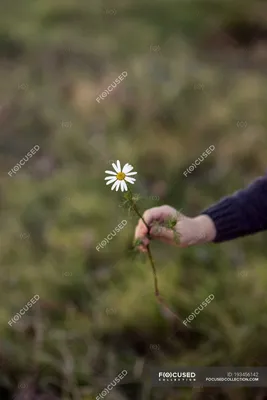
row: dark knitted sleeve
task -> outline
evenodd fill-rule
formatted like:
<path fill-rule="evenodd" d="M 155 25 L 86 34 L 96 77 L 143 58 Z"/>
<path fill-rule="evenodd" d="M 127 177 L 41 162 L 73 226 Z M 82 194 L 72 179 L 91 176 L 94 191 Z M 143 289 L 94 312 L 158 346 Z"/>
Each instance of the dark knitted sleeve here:
<path fill-rule="evenodd" d="M 267 176 L 264 176 L 257 179 L 246 188 L 237 192 L 230 196 L 223 198 L 217 203 L 206 209 L 201 213 L 209 216 L 215 224 L 217 232 L 214 242 L 217 243 L 248 235 L 265 230 L 267 230 Z"/>

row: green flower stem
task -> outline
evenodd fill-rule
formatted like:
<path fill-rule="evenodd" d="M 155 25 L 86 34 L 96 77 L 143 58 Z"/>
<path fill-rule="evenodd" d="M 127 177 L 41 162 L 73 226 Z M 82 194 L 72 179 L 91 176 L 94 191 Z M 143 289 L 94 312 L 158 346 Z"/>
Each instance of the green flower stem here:
<path fill-rule="evenodd" d="M 158 287 L 158 282 L 156 269 L 149 243 L 147 246 L 147 250 L 150 263 L 152 268 L 154 280 L 154 285 L 155 295 L 160 306 L 161 306 L 162 310 L 167 311 L 167 313 L 171 319 L 177 322 L 179 322 L 180 325 L 184 327 L 184 326 L 181 319 L 179 318 L 177 314 L 172 311 L 164 300 L 161 296 Z M 136 213 L 141 219 L 147 228 L 148 230 L 147 236 L 150 240 L 151 239 L 150 232 L 151 227 L 148 225 L 142 216 L 138 209 L 134 200 L 133 199 L 133 195 L 130 189 L 128 189 L 130 196 L 131 197 L 127 197 L 130 202 L 131 202 L 132 207 Z M 174 227 L 172 226 L 169 228 L 171 229 Z"/>
<path fill-rule="evenodd" d="M 159 295 L 158 282 L 156 269 L 154 261 L 152 255 L 149 243 L 147 246 L 148 255 L 152 269 L 153 273 L 154 281 L 155 294 L 157 298 Z M 132 197 L 132 193 L 130 189 L 129 188 L 129 192 L 131 195 L 131 199 L 130 199 L 134 210 L 139 217 L 140 217 L 147 228 L 148 229 L 148 233 L 147 235 L 149 239 L 151 239 L 150 234 L 150 229 L 151 229 L 142 216 L 137 207 L 135 202 L 133 201 Z"/>

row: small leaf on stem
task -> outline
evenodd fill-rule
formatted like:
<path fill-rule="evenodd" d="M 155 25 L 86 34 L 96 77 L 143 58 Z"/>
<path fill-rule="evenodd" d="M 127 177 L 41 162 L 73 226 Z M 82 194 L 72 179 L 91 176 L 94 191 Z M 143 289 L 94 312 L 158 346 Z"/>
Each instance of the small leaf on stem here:
<path fill-rule="evenodd" d="M 127 200 L 131 200 L 132 198 L 132 193 L 130 191 L 126 191 L 128 192 L 124 193 L 123 197 Z"/>
<path fill-rule="evenodd" d="M 137 247 L 141 245 L 142 243 L 143 245 L 142 239 L 139 238 L 135 240 L 133 244 L 134 247 Z"/>

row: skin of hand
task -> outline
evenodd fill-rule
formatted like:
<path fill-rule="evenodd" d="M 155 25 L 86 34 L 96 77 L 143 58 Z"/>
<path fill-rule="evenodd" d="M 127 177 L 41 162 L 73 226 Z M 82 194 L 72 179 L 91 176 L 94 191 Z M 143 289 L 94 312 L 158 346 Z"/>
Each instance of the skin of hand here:
<path fill-rule="evenodd" d="M 192 245 L 210 242 L 216 237 L 216 228 L 211 218 L 206 215 L 202 215 L 192 218 L 187 217 L 174 208 L 164 204 L 163 206 L 151 208 L 144 212 L 143 217 L 145 221 L 150 228 L 150 235 L 152 239 L 156 239 L 166 243 L 180 247 L 187 247 Z M 141 218 L 140 218 L 135 230 L 135 239 L 141 239 L 143 244 L 137 247 L 141 252 L 148 252 L 146 247 L 150 241 L 147 236 L 148 230 Z M 177 222 L 174 228 L 178 235 L 179 241 L 175 240 L 175 235 L 173 230 L 160 225 L 171 219 L 175 219 Z"/>

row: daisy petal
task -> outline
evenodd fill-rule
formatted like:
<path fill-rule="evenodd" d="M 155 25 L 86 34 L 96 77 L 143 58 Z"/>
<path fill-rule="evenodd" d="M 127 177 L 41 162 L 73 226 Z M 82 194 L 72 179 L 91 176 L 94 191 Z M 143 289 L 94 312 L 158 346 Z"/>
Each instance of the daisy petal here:
<path fill-rule="evenodd" d="M 128 176 L 129 175 L 134 175 L 138 173 L 136 172 L 130 172 L 125 174 Z"/>
<path fill-rule="evenodd" d="M 117 160 L 117 166 L 119 171 L 117 172 L 121 172 L 121 165 L 119 160 Z"/>
<path fill-rule="evenodd" d="M 125 181 L 123 181 L 124 190 L 127 191 L 128 189 L 127 185 Z"/>
<path fill-rule="evenodd" d="M 124 192 L 124 181 L 121 181 L 121 191 Z"/>
<path fill-rule="evenodd" d="M 117 175 L 116 172 L 112 171 L 110 171 L 106 170 L 105 173 L 108 173 L 113 175 Z"/>
<path fill-rule="evenodd" d="M 134 168 L 130 165 L 128 164 L 124 164 L 126 165 L 124 166 L 122 172 L 126 174 L 132 170 Z"/>
<path fill-rule="evenodd" d="M 131 178 L 125 177 L 125 181 L 130 182 L 131 184 L 135 184 L 134 183 L 136 179 L 135 178 Z"/>
<path fill-rule="evenodd" d="M 119 182 L 117 179 L 116 182 L 112 185 L 111 190 L 115 190 L 114 189 L 118 184 L 119 186 Z"/>
<path fill-rule="evenodd" d="M 106 185 L 108 185 L 114 182 L 115 180 L 116 182 L 116 177 L 113 178 L 112 177 L 110 181 L 107 181 Z"/>
<path fill-rule="evenodd" d="M 112 165 L 114 169 L 118 174 L 120 171 L 115 163 L 112 163 Z"/>
<path fill-rule="evenodd" d="M 120 188 L 121 182 L 122 181 L 118 181 L 118 184 L 115 189 L 116 189 L 117 192 Z"/>
<path fill-rule="evenodd" d="M 107 176 L 109 177 L 105 177 L 104 180 L 115 179 L 117 179 L 116 176 Z"/>
<path fill-rule="evenodd" d="M 118 181 L 118 184 L 116 188 L 116 191 L 118 191 L 122 183 L 122 181 Z"/>

